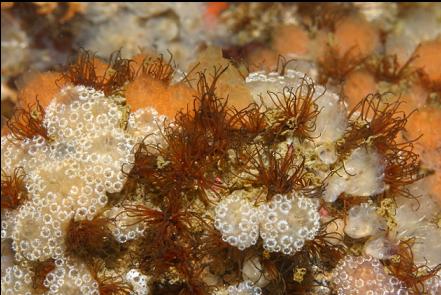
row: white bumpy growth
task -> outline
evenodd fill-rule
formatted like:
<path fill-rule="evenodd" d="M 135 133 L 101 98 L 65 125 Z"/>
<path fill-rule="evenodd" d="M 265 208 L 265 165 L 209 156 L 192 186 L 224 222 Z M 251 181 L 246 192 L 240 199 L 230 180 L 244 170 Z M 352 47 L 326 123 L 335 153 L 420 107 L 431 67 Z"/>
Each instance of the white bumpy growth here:
<path fill-rule="evenodd" d="M 335 285 L 337 294 L 342 295 L 362 294 L 377 295 L 389 294 L 392 295 L 400 295 L 409 294 L 403 283 L 398 279 L 386 273 L 383 266 L 379 260 L 368 256 L 365 257 L 361 256 L 356 257 L 349 255 L 342 259 L 332 273 L 332 278 Z"/>
<path fill-rule="evenodd" d="M 233 194 L 218 204 L 215 209 L 215 228 L 220 231 L 222 235 L 222 239 L 232 245 L 242 250 L 255 244 L 259 235 L 258 222 L 258 212 L 252 205 L 250 202 L 236 194 Z"/>
<path fill-rule="evenodd" d="M 254 286 L 252 282 L 248 281 L 244 281 L 237 285 L 228 287 L 228 295 L 261 295 L 262 291 L 260 287 L 258 287 Z"/>
<path fill-rule="evenodd" d="M 121 191 L 126 179 L 126 173 L 130 171 L 134 158 L 134 146 L 143 140 L 149 143 L 159 143 L 160 133 L 158 121 L 162 119 L 153 109 L 146 109 L 131 113 L 127 120 L 127 128 L 123 128 L 124 119 L 124 111 L 118 103 L 125 98 L 119 97 L 106 97 L 103 92 L 82 86 L 66 86 L 56 95 L 46 109 L 43 123 L 51 140 L 47 141 L 40 136 L 20 141 L 9 135 L 1 137 L 1 169 L 8 175 L 12 175 L 15 168 L 22 167 L 26 175 L 24 179 L 28 200 L 16 210 L 2 213 L 1 235 L 2 243 L 7 239 L 12 239 L 11 247 L 15 254 L 15 262 L 42 261 L 53 257 L 57 268 L 48 277 L 46 284 L 50 294 L 97 294 L 97 288 L 87 270 L 81 269 L 77 272 L 82 274 L 83 284 L 80 278 L 72 277 L 74 265 L 65 262 L 64 247 L 64 238 L 67 225 L 71 219 L 92 219 L 107 202 L 106 192 L 113 193 Z M 26 291 L 12 285 L 26 284 L 26 278 L 11 275 L 2 280 L 2 294 L 15 289 L 14 294 L 25 294 Z M 5 271 L 10 273 L 15 270 L 10 267 Z"/>
<path fill-rule="evenodd" d="M 313 240 L 320 227 L 320 216 L 317 209 L 317 204 L 310 199 L 294 194 L 288 197 L 287 195 L 275 195 L 269 203 L 265 204 L 260 207 L 261 218 L 260 225 L 261 236 L 264 242 L 264 248 L 271 252 L 282 252 L 285 254 L 290 255 L 298 251 L 304 246 L 305 240 Z"/>
<path fill-rule="evenodd" d="M 294 193 L 289 196 L 280 194 L 273 197 L 271 201 L 263 204 L 256 208 L 246 199 L 237 194 L 233 194 L 219 203 L 215 209 L 215 228 L 221 232 L 223 240 L 236 247 L 242 250 L 255 244 L 259 235 L 259 227 L 260 229 L 260 235 L 264 242 L 264 248 L 271 252 L 282 252 L 288 256 L 300 250 L 304 245 L 305 241 L 314 239 L 320 227 L 320 216 L 318 212 L 317 204 L 311 199 L 306 198 L 300 195 Z"/>

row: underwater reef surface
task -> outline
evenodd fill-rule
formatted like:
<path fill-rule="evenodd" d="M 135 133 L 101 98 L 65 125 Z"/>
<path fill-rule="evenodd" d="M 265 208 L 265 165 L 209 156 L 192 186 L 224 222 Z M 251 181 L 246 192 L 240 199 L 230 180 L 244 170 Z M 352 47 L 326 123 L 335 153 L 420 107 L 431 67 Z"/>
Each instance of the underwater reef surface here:
<path fill-rule="evenodd" d="M 284 4 L 254 3 L 22 3 L 2 2 L 1 254 L 1 294 L 252 294 L 441 294 L 441 129 L 441 6 L 437 4 L 358 3 Z"/>

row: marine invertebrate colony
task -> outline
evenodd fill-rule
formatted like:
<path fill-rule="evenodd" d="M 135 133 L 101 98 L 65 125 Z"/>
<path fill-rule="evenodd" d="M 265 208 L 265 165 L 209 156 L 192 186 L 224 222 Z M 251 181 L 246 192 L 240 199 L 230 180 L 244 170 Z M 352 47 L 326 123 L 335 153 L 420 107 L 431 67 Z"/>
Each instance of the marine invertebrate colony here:
<path fill-rule="evenodd" d="M 221 79 L 233 65 L 216 65 L 196 73 L 179 74 L 171 60 L 167 62 L 162 58 L 124 59 L 118 54 L 112 55 L 108 65 L 99 64 L 89 52 L 82 52 L 61 76 L 60 89 L 45 108 L 39 105 L 39 117 L 27 112 L 30 129 L 19 120 L 11 121 L 9 133 L 2 137 L 2 243 L 10 243 L 14 258 L 2 279 L 2 292 L 33 292 L 32 280 L 41 282 L 49 294 L 146 294 L 150 291 L 154 294 L 301 294 L 350 290 L 380 292 L 385 285 L 392 292 L 424 292 L 440 267 L 439 255 L 431 255 L 424 266 L 418 258 L 419 247 L 408 242 L 412 225 L 404 222 L 401 214 L 408 203 L 416 199 L 411 186 L 422 178 L 412 140 L 400 139 L 408 117 L 398 109 L 400 101 L 390 102 L 386 96 L 378 94 L 367 97 L 350 112 L 337 94 L 325 89 L 303 73 L 284 68 L 282 72 L 255 72 L 235 81 L 254 102 L 243 108 L 236 107 L 234 98 L 224 97 L 227 82 Z M 168 118 L 151 107 L 160 104 L 152 99 L 137 102 L 137 109 L 130 110 L 129 90 L 141 75 L 145 87 L 152 91 L 167 92 L 168 99 L 176 99 L 183 93 L 188 106 L 177 109 L 174 117 Z M 407 278 L 396 266 L 399 260 L 415 272 Z M 425 230 L 430 234 L 439 232 L 432 220 L 427 218 Z M 186 88 L 185 92 L 169 91 L 176 86 Z M 424 195 L 419 203 L 425 208 L 428 196 Z M 360 267 L 359 272 L 352 270 L 354 260 Z M 431 244 L 423 245 L 433 253 Z M 392 204 L 401 204 L 396 212 Z M 416 240 L 422 237 L 413 233 Z"/>

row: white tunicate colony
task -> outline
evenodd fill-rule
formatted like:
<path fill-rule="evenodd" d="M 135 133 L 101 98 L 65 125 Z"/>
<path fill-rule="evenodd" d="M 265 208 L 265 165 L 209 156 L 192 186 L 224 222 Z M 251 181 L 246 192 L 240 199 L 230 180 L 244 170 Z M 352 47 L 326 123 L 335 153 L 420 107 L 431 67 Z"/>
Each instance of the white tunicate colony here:
<path fill-rule="evenodd" d="M 250 202 L 236 194 L 232 194 L 232 195 L 220 202 L 215 209 L 215 219 L 214 226 L 222 233 L 222 239 L 231 245 L 237 247 L 242 250 L 255 244 L 259 235 L 258 220 L 258 211 L 254 208 Z"/>
<path fill-rule="evenodd" d="M 59 258 L 54 261 L 56 266 L 53 271 L 49 272 L 43 282 L 44 287 L 48 288 L 48 291 L 44 294 L 53 294 L 74 295 L 79 294 L 98 295 L 98 285 L 88 271 L 85 265 L 77 263 L 65 258 Z M 15 265 L 6 269 L 6 274 L 2 277 L 1 284 L 1 294 L 34 294 L 33 279 L 34 273 L 27 267 L 23 267 Z"/>
<path fill-rule="evenodd" d="M 275 195 L 271 201 L 263 204 L 256 208 L 251 205 L 246 199 L 240 197 L 240 195 L 234 194 L 225 199 L 218 204 L 215 209 L 215 227 L 221 232 L 223 240 L 236 247 L 242 250 L 256 243 L 260 231 L 260 235 L 263 240 L 265 249 L 271 252 L 281 252 L 285 254 L 290 255 L 298 251 L 303 247 L 306 240 L 312 240 L 317 233 L 320 227 L 320 216 L 318 212 L 318 205 L 312 200 L 294 193 L 289 196 L 285 195 Z"/>
<path fill-rule="evenodd" d="M 149 294 L 148 281 L 148 277 L 137 270 L 136 269 L 132 269 L 127 272 L 126 277 L 127 282 L 132 285 L 133 289 L 133 295 L 147 295 Z"/>
<path fill-rule="evenodd" d="M 97 295 L 99 294 L 98 287 L 98 283 L 94 279 L 84 264 L 76 262 L 69 258 L 60 258 L 55 261 L 56 269 L 46 276 L 45 283 L 49 289 L 48 294 L 62 294 L 67 295 L 84 294 Z"/>
<path fill-rule="evenodd" d="M 244 281 L 235 286 L 232 286 L 228 287 L 227 292 L 228 290 L 228 295 L 261 295 L 262 291 L 260 287 L 254 286 L 252 282 L 248 281 Z"/>
<path fill-rule="evenodd" d="M 10 135 L 1 137 L 1 162 L 4 173 L 11 175 L 16 167 L 23 167 L 25 174 L 24 181 L 29 199 L 15 211 L 2 212 L 2 227 L 1 231 L 2 243 L 8 239 L 12 239 L 12 248 L 17 262 L 28 261 L 43 261 L 49 258 L 54 258 L 57 268 L 53 273 L 70 272 L 70 263 L 64 263 L 64 236 L 70 219 L 92 219 L 107 202 L 107 193 L 119 192 L 123 187 L 134 160 L 134 146 L 140 142 L 156 144 L 160 143 L 159 122 L 165 118 L 152 109 L 141 109 L 129 115 L 126 129 L 122 128 L 125 112 L 117 102 L 125 99 L 121 97 L 106 97 L 101 91 L 81 86 L 67 86 L 58 93 L 46 108 L 43 122 L 50 140 L 46 140 L 39 135 L 19 142 Z M 55 282 L 47 282 L 50 294 L 69 294 L 67 290 L 75 290 L 72 294 L 94 294 L 94 287 L 88 284 L 93 279 L 86 279 L 86 285 L 78 285 L 79 278 L 68 279 L 70 275 Z M 132 233 L 128 232 L 125 240 L 131 239 Z M 83 277 L 88 270 L 80 270 Z M 142 229 L 135 228 L 139 233 Z"/>
<path fill-rule="evenodd" d="M 384 164 L 378 153 L 373 150 L 362 147 L 359 147 L 353 151 L 348 158 L 344 162 L 344 169 L 334 174 L 325 181 L 326 187 L 323 197 L 326 202 L 334 202 L 342 192 L 355 196 L 371 196 L 381 193 L 385 190 L 384 177 Z"/>
<path fill-rule="evenodd" d="M 32 278 L 33 274 L 28 268 L 24 268 L 17 265 L 15 265 L 10 267 L 5 270 L 5 275 L 2 276 L 1 281 L 1 294 L 12 295 L 16 294 L 31 295 L 32 293 Z"/>
<path fill-rule="evenodd" d="M 122 114 L 115 103 L 101 92 L 88 88 L 79 86 L 63 88 L 57 97 L 47 107 L 43 122 L 52 141 L 48 142 L 38 135 L 32 139 L 21 142 L 21 160 L 14 164 L 15 167 L 22 166 L 27 174 L 25 181 L 30 201 L 19 209 L 13 222 L 15 225 L 12 231 L 13 247 L 17 254 L 31 260 L 42 260 L 61 255 L 63 230 L 72 216 L 78 219 L 92 218 L 107 202 L 106 192 L 117 192 L 122 189 L 126 177 L 121 170 L 122 165 L 133 162 L 132 150 L 137 139 L 127 134 L 119 126 Z M 11 162 L 5 157 L 6 170 L 12 171 Z"/>
<path fill-rule="evenodd" d="M 367 203 L 363 203 L 363 204 L 352 207 L 349 211 L 347 216 L 346 225 L 344 229 L 345 233 L 352 238 L 358 239 L 374 235 L 386 229 L 386 224 L 384 219 L 377 214 L 375 207 Z"/>
<path fill-rule="evenodd" d="M 259 209 L 261 217 L 260 222 L 260 234 L 264 242 L 264 248 L 270 252 L 281 252 L 287 255 L 290 255 L 300 250 L 304 245 L 306 240 L 313 240 L 320 227 L 320 216 L 317 208 L 317 204 L 310 199 L 293 194 L 289 196 L 278 194 L 269 203 L 261 205 Z"/>
<path fill-rule="evenodd" d="M 398 279 L 386 273 L 383 266 L 379 260 L 369 256 L 364 257 L 360 256 L 357 257 L 349 255 L 342 259 L 332 273 L 333 282 L 335 285 L 337 294 L 342 295 L 362 294 L 377 295 L 389 294 L 390 295 L 400 295 L 409 294 L 403 283 Z"/>

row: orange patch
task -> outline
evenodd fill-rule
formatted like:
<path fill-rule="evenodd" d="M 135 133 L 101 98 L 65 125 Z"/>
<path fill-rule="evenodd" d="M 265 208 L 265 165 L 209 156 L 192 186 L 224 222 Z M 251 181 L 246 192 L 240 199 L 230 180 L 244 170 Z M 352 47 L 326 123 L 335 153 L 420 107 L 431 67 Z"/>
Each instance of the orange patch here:
<path fill-rule="evenodd" d="M 361 57 L 362 58 L 369 56 L 380 44 L 379 33 L 377 29 L 369 22 L 359 17 L 353 16 L 344 19 L 340 22 L 337 23 L 334 36 L 335 46 L 341 56 L 350 51 L 353 58 Z"/>
<path fill-rule="evenodd" d="M 374 78 L 371 74 L 366 71 L 362 70 L 357 70 L 359 71 L 354 71 L 349 74 L 346 79 L 344 83 L 343 90 L 345 97 L 350 109 L 354 108 L 359 102 L 369 94 L 377 92 L 376 82 Z"/>
<path fill-rule="evenodd" d="M 65 85 L 61 80 L 61 74 L 56 72 L 47 72 L 45 73 L 33 73 L 25 75 L 22 79 L 20 90 L 18 92 L 18 102 L 20 106 L 25 107 L 31 104 L 34 104 L 37 98 L 42 107 L 46 108 L 55 95 L 59 92 L 60 88 Z"/>
<path fill-rule="evenodd" d="M 189 76 L 190 81 L 198 81 L 199 79 L 198 72 L 205 72 L 206 77 L 208 84 L 211 84 L 215 68 L 219 70 L 228 66 L 228 69 L 218 78 L 216 85 L 216 93 L 219 98 L 228 98 L 229 104 L 239 109 L 246 107 L 253 102 L 250 91 L 246 85 L 244 78 L 236 67 L 230 63 L 228 59 L 223 58 L 221 48 L 209 47 L 207 49 L 200 53 L 195 63 L 188 68 L 193 70 Z"/>
<path fill-rule="evenodd" d="M 218 19 L 221 12 L 229 7 L 229 3 L 225 2 L 210 2 L 206 4 L 206 7 L 203 17 L 206 25 L 209 29 L 213 27 L 218 23 Z"/>
<path fill-rule="evenodd" d="M 10 132 L 10 131 L 6 124 L 1 128 L 1 136 L 5 136 L 9 134 Z"/>
<path fill-rule="evenodd" d="M 411 116 L 406 126 L 407 132 L 410 136 L 410 138 L 414 138 L 422 134 L 424 135 L 416 142 L 415 146 L 426 151 L 434 151 L 438 149 L 441 153 L 441 128 L 437 128 L 441 122 L 441 109 L 429 107 L 422 108 Z M 438 160 L 433 162 L 434 163 L 439 162 L 439 157 Z"/>
<path fill-rule="evenodd" d="M 428 177 L 430 189 L 432 195 L 441 205 L 441 129 L 438 127 L 441 122 L 441 109 L 429 107 L 424 107 L 410 117 L 409 121 L 406 127 L 408 139 L 413 139 L 422 134 L 422 137 L 414 144 L 416 152 L 419 154 L 424 166 L 435 171 L 435 174 Z"/>
<path fill-rule="evenodd" d="M 93 63 L 94 63 L 95 70 L 96 74 L 100 77 L 103 77 L 108 69 L 109 69 L 109 65 L 101 59 L 97 57 L 94 57 Z"/>
<path fill-rule="evenodd" d="M 308 35 L 306 31 L 300 27 L 296 25 L 286 25 L 282 26 L 279 26 L 275 31 L 273 35 L 272 48 L 278 52 L 282 55 L 288 55 L 303 56 L 307 54 L 309 46 L 310 40 Z"/>
<path fill-rule="evenodd" d="M 131 60 L 133 61 L 132 64 L 136 70 L 140 67 L 142 66 L 142 64 L 150 58 L 152 59 L 155 58 L 159 57 L 159 55 L 147 49 L 145 50 L 143 50 L 143 52 L 132 57 Z"/>
<path fill-rule="evenodd" d="M 135 111 L 140 108 L 151 107 L 155 108 L 159 113 L 167 116 L 173 118 L 178 111 L 186 108 L 188 104 L 192 102 L 194 93 L 192 89 L 183 84 L 178 84 L 170 86 L 167 85 L 161 81 L 156 80 L 144 75 L 141 75 L 128 85 L 125 94 L 127 102 L 130 106 L 132 111 Z"/>
<path fill-rule="evenodd" d="M 67 7 L 68 5 L 67 11 L 64 16 L 60 19 L 60 22 L 63 23 L 72 19 L 75 15 L 79 13 L 83 13 L 86 9 L 86 5 L 84 3 L 78 2 L 67 2 Z"/>
<path fill-rule="evenodd" d="M 415 51 L 416 56 L 417 56 L 413 63 L 413 67 L 420 68 L 424 75 L 424 77 L 428 79 L 430 83 L 435 83 L 441 86 L 441 39 L 435 40 L 421 43 L 419 47 Z"/>
<path fill-rule="evenodd" d="M 225 2 L 210 2 L 206 4 L 206 14 L 210 16 L 218 16 L 221 12 L 229 7 L 229 3 Z"/>

